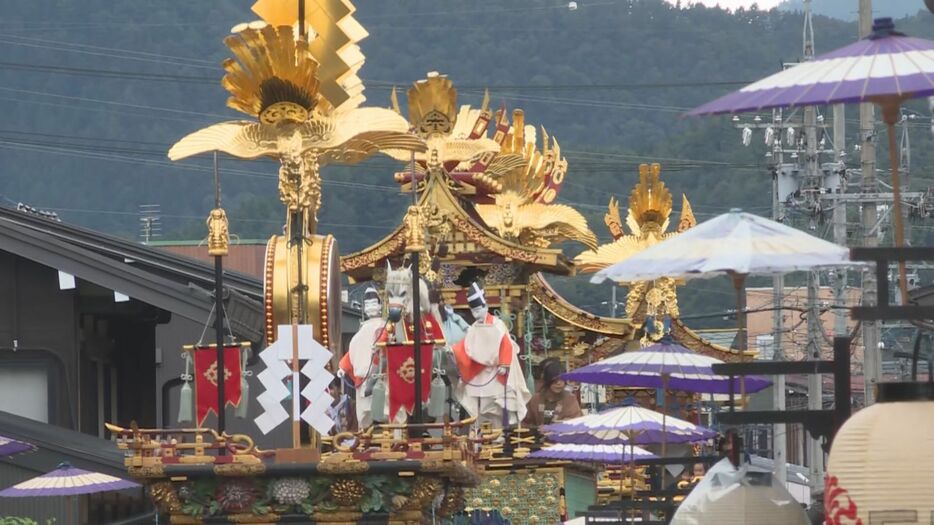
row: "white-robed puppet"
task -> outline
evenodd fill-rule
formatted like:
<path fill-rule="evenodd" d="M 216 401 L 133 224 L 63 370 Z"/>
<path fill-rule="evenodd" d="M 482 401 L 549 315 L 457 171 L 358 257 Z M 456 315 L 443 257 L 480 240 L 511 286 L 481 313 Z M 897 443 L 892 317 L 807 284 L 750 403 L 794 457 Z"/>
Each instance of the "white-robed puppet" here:
<path fill-rule="evenodd" d="M 422 379 L 421 400 L 426 403 L 430 400 L 433 348 L 446 344 L 440 324 L 432 313 L 433 308 L 425 281 L 420 280 L 419 292 L 413 292 L 411 273 L 407 268 L 393 270 L 387 263 L 386 290 L 388 309 L 388 317 L 376 331 L 375 339 L 361 336 L 359 347 L 353 344 L 342 360 L 341 369 L 353 379 L 358 388 L 358 413 L 361 429 L 376 421 L 387 421 L 397 424 L 404 424 L 413 412 L 416 400 L 415 387 L 415 362 L 414 333 L 416 316 L 420 320 L 420 356 Z M 368 397 L 380 385 L 386 394 L 382 414 L 372 412 L 379 409 L 372 400 L 361 409 L 359 399 Z M 415 316 L 412 298 L 414 293 L 419 293 L 421 315 Z M 359 385 L 363 385 L 363 394 L 359 394 Z M 367 361 L 367 350 L 371 358 Z"/>
<path fill-rule="evenodd" d="M 359 428 L 367 428 L 373 423 L 371 414 L 372 394 L 367 395 L 365 385 L 367 378 L 374 377 L 379 371 L 379 356 L 376 344 L 381 332 L 385 329 L 386 323 L 382 316 L 382 309 L 380 300 L 377 290 L 369 286 L 364 293 L 363 307 L 365 319 L 349 343 L 348 351 L 341 360 L 340 369 L 352 380 L 357 391 L 355 407 L 357 420 Z"/>
<path fill-rule="evenodd" d="M 516 424 L 524 419 L 531 394 L 528 389 L 518 357 L 518 346 L 510 336 L 504 322 L 489 313 L 483 289 L 474 281 L 468 290 L 468 303 L 475 321 L 468 329 L 463 340 L 452 346 L 461 380 L 456 393 L 459 403 L 482 424 L 488 422 L 499 429 L 505 422 L 511 425 Z M 508 415 L 508 420 L 504 421 L 504 410 Z"/>

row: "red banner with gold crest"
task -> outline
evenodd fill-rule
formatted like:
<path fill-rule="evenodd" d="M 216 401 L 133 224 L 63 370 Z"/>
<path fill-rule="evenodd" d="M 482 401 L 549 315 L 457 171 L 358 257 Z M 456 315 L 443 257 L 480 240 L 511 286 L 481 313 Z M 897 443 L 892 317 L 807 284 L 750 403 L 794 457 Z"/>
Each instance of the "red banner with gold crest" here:
<path fill-rule="evenodd" d="M 217 353 L 215 347 L 194 347 L 194 375 L 196 402 L 196 421 L 201 427 L 210 412 L 218 413 L 218 386 Z M 237 346 L 226 346 L 224 350 L 224 378 L 226 406 L 238 406 L 241 400 L 241 348 Z"/>
<path fill-rule="evenodd" d="M 414 346 L 407 344 L 401 345 L 390 345 L 386 347 L 389 407 L 389 421 L 393 421 L 400 407 L 404 407 L 409 414 L 413 413 L 415 402 L 415 377 Z M 424 342 L 420 345 L 422 376 L 421 385 L 423 402 L 427 402 L 430 392 L 432 366 L 433 344 L 429 342 Z"/>

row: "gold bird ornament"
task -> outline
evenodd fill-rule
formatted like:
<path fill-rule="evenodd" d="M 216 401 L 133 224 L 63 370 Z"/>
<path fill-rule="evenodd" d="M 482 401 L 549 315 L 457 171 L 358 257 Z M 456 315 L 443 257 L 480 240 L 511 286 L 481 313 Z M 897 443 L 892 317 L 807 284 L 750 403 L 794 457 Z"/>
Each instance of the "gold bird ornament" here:
<path fill-rule="evenodd" d="M 236 58 L 229 58 L 222 63 L 226 73 L 221 85 L 231 94 L 228 106 L 258 119 L 223 122 L 192 133 L 177 142 L 167 153 L 172 161 L 208 152 L 220 151 L 241 159 L 274 158 L 281 162 L 279 182 L 280 197 L 291 211 L 309 209 L 316 214 L 320 204 L 320 166 L 330 163 L 357 163 L 383 150 L 425 151 L 424 140 L 410 133 L 407 121 L 391 110 L 379 108 L 360 108 L 348 103 L 335 107 L 319 91 L 319 65 L 310 51 L 310 43 L 295 37 L 294 28 L 287 26 L 249 27 L 224 40 Z"/>
<path fill-rule="evenodd" d="M 619 209 L 619 204 L 614 196 L 610 199 L 605 219 L 606 226 L 615 240 L 583 253 L 574 258 L 580 272 L 586 273 L 598 271 L 610 265 L 623 260 L 661 241 L 672 237 L 696 225 L 696 220 L 686 196 L 682 196 L 682 207 L 679 221 L 675 231 L 668 232 L 672 207 L 672 195 L 660 178 L 660 164 L 642 164 L 640 168 L 640 181 L 633 190 L 629 199 L 629 209 L 624 223 L 631 233 L 626 233 Z"/>
<path fill-rule="evenodd" d="M 557 142 L 542 131 L 542 148 L 538 149 L 535 127 L 525 126 L 522 112 L 518 110 L 513 113 L 512 129 L 505 139 L 501 151 L 488 167 L 486 174 L 497 182 L 502 189 L 494 197 L 494 204 L 478 204 L 475 209 L 486 224 L 504 238 L 540 248 L 547 248 L 553 244 L 568 241 L 579 242 L 592 249 L 597 248 L 597 238 L 588 225 L 585 217 L 571 206 L 553 203 L 555 193 L 547 191 L 549 182 L 555 175 L 556 167 L 560 167 L 560 179 L 563 179 L 566 162 L 561 156 Z"/>

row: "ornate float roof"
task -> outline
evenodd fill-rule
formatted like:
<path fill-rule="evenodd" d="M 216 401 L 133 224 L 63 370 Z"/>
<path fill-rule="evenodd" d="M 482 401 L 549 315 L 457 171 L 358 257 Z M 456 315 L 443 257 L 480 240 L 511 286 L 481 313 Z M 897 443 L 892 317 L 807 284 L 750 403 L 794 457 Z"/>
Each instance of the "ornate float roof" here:
<path fill-rule="evenodd" d="M 632 334 L 633 330 L 632 324 L 629 319 L 615 318 L 598 316 L 577 307 L 569 302 L 558 294 L 545 279 L 542 274 L 538 273 L 530 277 L 529 286 L 531 298 L 561 320 L 574 326 L 595 333 L 608 336 L 625 337 Z"/>
<path fill-rule="evenodd" d="M 475 263 L 510 262 L 527 265 L 534 271 L 544 271 L 560 275 L 569 275 L 573 273 L 573 265 L 563 254 L 560 249 L 529 247 L 496 235 L 477 217 L 468 212 L 455 196 L 438 171 L 430 170 L 427 174 L 426 189 L 422 191 L 418 201 L 418 206 L 427 211 L 426 221 L 428 228 L 444 229 L 449 230 L 449 259 Z M 376 271 L 381 270 L 385 261 L 403 258 L 409 226 L 404 221 L 391 233 L 373 245 L 361 251 L 349 254 L 341 258 L 341 270 L 351 279 L 358 282 L 371 279 Z"/>
<path fill-rule="evenodd" d="M 502 263 L 518 263 L 524 275 L 540 271 L 560 275 L 574 274 L 573 265 L 554 244 L 574 240 L 592 248 L 596 247 L 596 239 L 583 216 L 570 206 L 554 203 L 566 174 L 567 164 L 555 139 L 542 130 L 540 141 L 535 128 L 526 124 L 523 111 L 514 109 L 511 120 L 504 107 L 495 113 L 488 109 L 488 96 L 478 110 L 465 105 L 458 109 L 456 88 L 446 76 L 431 72 L 426 79 L 415 82 L 408 92 L 408 116 L 410 125 L 427 145 L 427 151 L 415 153 L 415 164 L 410 170 L 396 174 L 395 178 L 405 191 L 415 190 L 418 194 L 417 227 L 427 231 L 427 259 L 481 266 Z M 369 248 L 342 258 L 342 270 L 354 281 L 370 279 L 383 259 L 398 259 L 404 255 L 412 221 L 407 218 L 396 230 Z M 410 161 L 412 152 L 389 150 L 388 154 L 401 161 Z M 393 92 L 393 108 L 401 115 L 397 97 Z"/>

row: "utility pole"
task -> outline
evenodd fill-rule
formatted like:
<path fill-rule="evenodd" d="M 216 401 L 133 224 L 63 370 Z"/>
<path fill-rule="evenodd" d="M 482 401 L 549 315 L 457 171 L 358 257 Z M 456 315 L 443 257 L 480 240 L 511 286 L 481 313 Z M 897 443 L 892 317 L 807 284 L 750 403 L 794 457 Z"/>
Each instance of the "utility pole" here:
<path fill-rule="evenodd" d="M 847 332 L 847 313 L 845 309 L 846 304 L 847 272 L 845 267 L 836 270 L 833 283 L 834 287 L 834 304 L 836 308 L 834 312 L 834 336 L 845 336 Z M 845 143 L 845 108 L 843 104 L 833 105 L 833 137 L 835 168 L 842 178 L 845 170 L 843 159 L 846 150 Z M 833 240 L 837 245 L 847 246 L 847 202 L 840 197 L 844 186 L 841 184 L 833 196 Z"/>
<path fill-rule="evenodd" d="M 805 153 L 805 182 L 804 189 L 810 197 L 807 201 L 809 205 L 813 205 L 812 214 L 820 214 L 820 190 L 823 186 L 823 175 L 818 161 L 817 138 L 817 107 L 807 105 L 804 109 Z M 807 356 L 809 360 L 821 360 L 823 337 L 819 307 L 819 274 L 812 270 L 808 275 L 807 296 L 808 312 L 807 327 Z M 807 437 L 808 460 L 810 469 L 810 479 L 813 495 L 823 484 L 823 452 L 818 440 Z M 815 47 L 810 5 L 810 0 L 805 0 L 804 5 L 805 18 L 803 36 L 804 62 L 811 61 L 814 57 Z M 808 409 L 821 411 L 823 394 L 820 375 L 808 375 Z"/>
<path fill-rule="evenodd" d="M 848 275 L 846 267 L 842 267 L 835 270 L 833 283 L 834 289 L 834 336 L 841 337 L 848 335 L 847 321 L 846 298 Z M 834 159 L 836 163 L 835 169 L 842 177 L 845 171 L 845 167 L 843 159 L 846 151 L 845 140 L 845 108 L 843 104 L 838 104 L 833 107 L 834 120 L 833 127 Z M 842 182 L 833 196 L 833 239 L 836 244 L 844 246 L 848 245 L 847 230 L 847 202 L 840 197 L 843 190 Z"/>
<path fill-rule="evenodd" d="M 821 348 L 823 338 L 819 304 L 819 275 L 816 271 L 812 271 L 808 273 L 807 286 L 807 302 L 808 306 L 807 323 L 807 359 L 815 361 L 820 360 L 822 356 Z M 810 474 L 810 482 L 813 495 L 822 487 L 824 482 L 823 463 L 823 453 L 819 440 L 807 437 L 807 452 Z M 808 410 L 821 410 L 823 406 L 822 398 L 821 375 L 808 375 Z"/>
<path fill-rule="evenodd" d="M 873 103 L 861 103 L 860 108 L 859 138 L 861 146 L 861 159 L 860 164 L 862 175 L 861 194 L 874 194 L 879 191 L 876 176 L 875 155 L 874 108 Z M 881 377 L 881 368 L 880 329 L 878 321 L 863 321 L 861 327 L 864 350 L 863 361 L 865 407 L 873 404 L 875 400 L 874 388 Z M 876 202 L 870 201 L 863 204 L 861 213 L 862 245 L 868 247 L 878 246 L 878 238 L 874 232 L 879 219 Z M 862 305 L 867 306 L 877 305 L 879 300 L 888 302 L 888 298 L 876 298 L 876 281 L 874 269 L 870 268 L 862 271 Z M 859 0 L 859 37 L 864 38 L 870 34 L 872 23 L 872 0 Z"/>
<path fill-rule="evenodd" d="M 783 330 L 784 276 L 776 273 L 773 277 L 773 343 L 773 361 L 785 361 L 783 345 Z M 774 473 L 778 482 L 783 485 L 787 478 L 787 432 L 785 424 L 774 424 L 773 429 L 773 463 Z M 779 192 L 779 172 L 782 168 L 783 158 L 781 139 L 773 141 L 772 148 L 772 158 L 773 164 L 772 179 L 772 220 L 781 221 L 783 213 Z M 786 399 L 785 376 L 779 375 L 774 377 L 773 392 L 773 400 L 776 411 L 784 411 L 786 407 Z M 774 128 L 779 130 L 779 138 L 781 135 L 783 114 L 779 107 L 773 110 L 772 120 Z"/>

